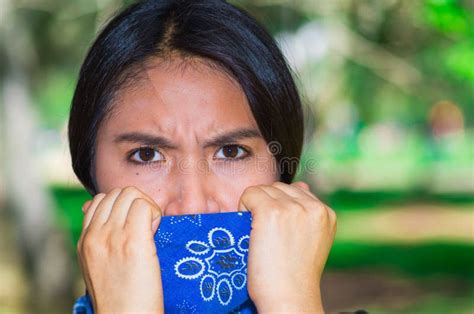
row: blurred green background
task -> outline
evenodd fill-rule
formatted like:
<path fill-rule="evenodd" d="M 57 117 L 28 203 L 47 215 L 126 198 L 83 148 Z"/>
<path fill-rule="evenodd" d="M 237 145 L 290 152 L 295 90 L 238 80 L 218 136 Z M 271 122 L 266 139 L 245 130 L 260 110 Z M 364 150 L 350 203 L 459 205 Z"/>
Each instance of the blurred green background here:
<path fill-rule="evenodd" d="M 323 300 L 328 314 L 363 309 L 373 313 L 474 313 L 474 233 L 474 2 L 458 0 L 254 0 L 231 2 L 246 9 L 266 26 L 275 37 L 292 67 L 307 110 L 307 139 L 298 178 L 310 183 L 313 192 L 331 206 L 338 214 L 338 233 L 325 270 L 322 285 Z M 71 170 L 66 132 L 69 107 L 80 65 L 95 35 L 115 11 L 131 1 L 105 0 L 61 1 L 57 0 L 2 0 L 0 16 L 1 137 L 0 225 L 0 313 L 37 313 L 70 312 L 73 300 L 85 291 L 75 256 L 75 244 L 80 234 L 83 202 L 90 197 L 78 183 Z"/>

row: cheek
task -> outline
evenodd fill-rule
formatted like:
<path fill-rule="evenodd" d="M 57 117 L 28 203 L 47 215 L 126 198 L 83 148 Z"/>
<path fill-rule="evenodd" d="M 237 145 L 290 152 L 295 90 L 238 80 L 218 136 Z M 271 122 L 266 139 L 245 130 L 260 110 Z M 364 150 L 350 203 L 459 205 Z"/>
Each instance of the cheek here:
<path fill-rule="evenodd" d="M 151 166 L 145 166 L 135 165 L 131 163 L 128 163 L 123 159 L 126 158 L 124 154 L 103 146 L 97 150 L 96 161 L 96 178 L 99 192 L 107 193 L 109 191 L 115 188 L 123 188 L 127 186 L 134 186 L 145 192 L 150 192 L 158 190 L 162 191 L 165 180 L 164 176 L 166 176 L 162 168 Z"/>
<path fill-rule="evenodd" d="M 140 170 L 139 167 L 134 167 L 138 169 L 131 169 L 125 169 L 122 171 L 112 171 L 102 176 L 99 184 L 100 192 L 106 192 L 111 190 L 114 188 L 123 188 L 129 186 L 134 186 L 150 197 L 161 207 L 165 206 L 174 192 L 172 189 L 177 185 L 167 183 L 167 180 L 159 175 L 152 173 L 148 170 Z"/>
<path fill-rule="evenodd" d="M 224 167 L 226 168 L 213 169 L 214 173 L 215 183 L 213 184 L 217 197 L 220 197 L 221 201 L 229 211 L 237 210 L 240 197 L 246 188 L 250 186 L 261 185 L 259 184 L 269 185 L 278 180 L 278 174 L 275 169 L 276 167 L 274 162 L 262 161 L 259 165 L 254 161 L 243 164 L 232 166 Z"/>
<path fill-rule="evenodd" d="M 96 163 L 96 175 L 99 192 L 107 193 L 115 188 L 123 188 L 129 186 L 134 186 L 153 199 L 160 207 L 164 208 L 169 201 L 176 195 L 176 189 L 180 186 L 175 183 L 174 177 L 170 175 L 166 169 L 155 164 L 142 166 L 127 162 L 122 159 L 120 153 L 111 151 L 104 146 L 97 150 Z"/>
<path fill-rule="evenodd" d="M 214 164 L 211 169 L 215 176 L 221 178 L 221 180 L 233 182 L 247 186 L 259 184 L 270 184 L 277 180 L 279 176 L 275 158 L 272 156 L 264 154 L 257 154 L 246 160 L 235 162 L 223 162 Z"/>
<path fill-rule="evenodd" d="M 244 176 L 238 177 L 221 184 L 215 194 L 221 197 L 221 203 L 226 205 L 222 206 L 228 211 L 237 211 L 241 195 L 247 187 L 262 184 L 269 185 L 275 181 L 273 176 L 269 175 L 264 177 L 260 176 L 250 177 L 249 176 L 245 177 Z"/>

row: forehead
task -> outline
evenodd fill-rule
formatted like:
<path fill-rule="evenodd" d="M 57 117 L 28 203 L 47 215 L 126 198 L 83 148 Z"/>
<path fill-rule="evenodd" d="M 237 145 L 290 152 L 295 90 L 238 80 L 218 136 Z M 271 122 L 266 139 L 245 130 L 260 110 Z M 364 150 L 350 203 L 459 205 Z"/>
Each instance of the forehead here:
<path fill-rule="evenodd" d="M 241 87 L 233 78 L 220 68 L 201 59 L 184 60 L 180 59 L 172 59 L 168 60 L 154 60 L 141 67 L 137 76 L 120 91 L 112 105 L 112 110 L 106 125 L 123 128 L 132 125 L 152 126 L 163 132 L 172 133 L 180 128 L 192 128 L 206 132 L 217 129 L 223 129 L 240 126 L 257 126 L 249 107 L 246 96 Z"/>

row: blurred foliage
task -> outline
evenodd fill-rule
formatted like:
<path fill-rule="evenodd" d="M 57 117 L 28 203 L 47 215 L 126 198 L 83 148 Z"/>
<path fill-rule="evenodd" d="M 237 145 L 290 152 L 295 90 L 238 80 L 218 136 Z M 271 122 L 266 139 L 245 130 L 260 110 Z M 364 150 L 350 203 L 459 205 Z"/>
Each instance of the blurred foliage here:
<path fill-rule="evenodd" d="M 357 110 L 361 125 L 387 120 L 395 120 L 406 126 L 415 126 L 423 133 L 429 108 L 437 101 L 445 99 L 451 100 L 463 109 L 466 125 L 472 126 L 474 114 L 473 98 L 474 76 L 474 14 L 472 1 L 455 0 L 377 1 L 365 0 L 337 1 L 324 5 L 332 10 L 330 15 L 324 15 L 317 5 L 311 6 L 312 1 L 240 1 L 233 2 L 247 9 L 268 27 L 274 35 L 283 32 L 293 32 L 306 23 L 325 19 L 341 21 L 376 47 L 400 57 L 420 71 L 422 79 L 408 90 L 401 90 L 375 73 L 371 69 L 348 58 L 335 76 L 344 80 L 344 89 Z M 24 28 L 23 36 L 28 36 L 32 39 L 33 49 L 25 54 L 30 71 L 35 98 L 41 112 L 45 126 L 58 128 L 64 122 L 80 64 L 94 36 L 111 14 L 130 1 L 95 1 L 91 0 L 71 1 L 24 1 L 13 1 L 16 18 Z M 318 63 L 323 66 L 331 56 L 327 57 Z"/>
<path fill-rule="evenodd" d="M 317 170 L 338 177 L 356 177 L 354 169 L 362 164 L 370 175 L 382 174 L 388 179 L 397 175 L 403 178 L 403 188 L 357 191 L 344 186 L 329 194 L 317 191 L 322 200 L 338 211 L 375 211 L 386 205 L 400 205 L 417 202 L 472 204 L 474 195 L 467 193 L 451 193 L 437 194 L 429 189 L 432 180 L 431 173 L 441 164 L 448 174 L 457 169 L 472 171 L 474 153 L 474 2 L 469 0 L 352 0 L 330 1 L 302 0 L 230 0 L 246 9 L 266 26 L 275 37 L 285 34 L 294 36 L 310 24 L 318 26 L 309 41 L 315 42 L 318 53 L 297 70 L 296 79 L 303 93 L 303 100 L 313 109 L 316 125 L 313 136 L 316 140 L 308 143 L 301 163 L 306 170 L 315 155 L 318 159 Z M 70 1 L 48 0 L 6 0 L 14 14 L 16 41 L 22 43 L 21 55 L 22 65 L 27 71 L 33 99 L 44 128 L 58 130 L 64 128 L 80 65 L 95 35 L 114 12 L 132 0 L 86 0 Z M 379 269 L 419 278 L 438 276 L 472 281 L 474 276 L 474 258 L 472 245 L 456 243 L 389 244 L 336 242 L 327 263 L 329 269 Z M 71 241 L 75 243 L 80 236 L 82 216 L 80 208 L 89 195 L 85 190 L 53 185 L 52 192 L 57 204 L 57 223 L 70 232 Z M 472 302 L 462 298 L 458 303 L 446 298 L 433 300 L 422 308 L 416 306 L 404 312 L 423 313 L 456 313 L 460 309 L 472 309 Z M 4 46 L 0 48 L 0 73 L 2 77 L 8 74 L 9 66 L 5 57 Z M 441 119 L 441 135 L 437 133 L 437 120 Z M 325 50 L 328 43 L 336 44 L 336 49 Z M 456 136 L 449 135 L 454 124 Z M 340 33 L 341 27 L 346 28 L 346 33 Z M 376 313 L 390 313 L 382 309 Z M 300 172 L 298 177 L 308 175 Z"/>
<path fill-rule="evenodd" d="M 474 13 L 464 2 L 453 0 L 428 0 L 421 3 L 417 1 L 398 1 L 385 16 L 377 32 L 370 27 L 370 32 L 364 29 L 364 19 L 355 17 L 351 26 L 384 48 L 402 57 L 421 71 L 422 76 L 413 93 L 405 94 L 373 75 L 367 69 L 352 63 L 348 63 L 348 85 L 356 104 L 360 104 L 363 120 L 370 123 L 384 118 L 393 119 L 409 126 L 415 124 L 423 127 L 430 106 L 438 100 L 450 99 L 463 108 L 467 122 L 472 126 L 473 112 L 474 65 L 472 61 L 474 52 Z M 366 3 L 366 1 L 355 1 L 355 3 Z"/>

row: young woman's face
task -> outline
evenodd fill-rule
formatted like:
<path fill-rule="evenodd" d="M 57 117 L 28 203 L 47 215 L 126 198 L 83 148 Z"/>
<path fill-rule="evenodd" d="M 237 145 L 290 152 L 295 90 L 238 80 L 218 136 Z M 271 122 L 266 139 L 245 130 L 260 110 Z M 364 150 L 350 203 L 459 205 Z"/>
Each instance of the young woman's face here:
<path fill-rule="evenodd" d="M 116 187 L 135 186 L 153 198 L 163 211 L 163 215 L 171 215 L 237 211 L 240 196 L 246 187 L 259 184 L 270 184 L 278 179 L 275 159 L 271 155 L 254 119 L 243 91 L 239 85 L 226 74 L 197 60 L 184 66 L 178 58 L 142 69 L 142 79 L 122 91 L 113 104 L 112 114 L 103 123 L 97 135 L 96 152 L 96 174 L 98 190 L 105 193 Z"/>

